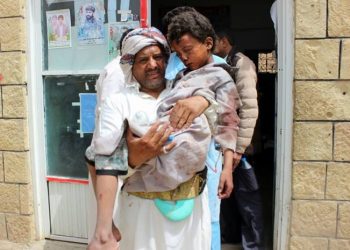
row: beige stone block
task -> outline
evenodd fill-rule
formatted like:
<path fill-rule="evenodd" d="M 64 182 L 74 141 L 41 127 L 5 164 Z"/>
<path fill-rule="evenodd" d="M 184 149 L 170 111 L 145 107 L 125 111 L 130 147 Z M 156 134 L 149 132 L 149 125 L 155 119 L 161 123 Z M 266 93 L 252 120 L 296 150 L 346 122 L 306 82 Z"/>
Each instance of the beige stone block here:
<path fill-rule="evenodd" d="M 296 236 L 306 236 L 329 237 L 335 237 L 336 233 L 337 204 L 336 202 L 328 201 L 293 201 L 292 206 L 291 231 L 291 235 Z"/>
<path fill-rule="evenodd" d="M 338 221 L 337 234 L 337 238 L 350 238 L 350 203 L 341 203 L 343 204 L 339 204 L 338 213 Z"/>
<path fill-rule="evenodd" d="M 295 162 L 293 165 L 293 185 L 292 183 L 293 197 L 295 199 L 324 199 L 325 195 L 326 171 L 326 163 L 306 162 Z"/>
<path fill-rule="evenodd" d="M 4 153 L 0 152 L 0 183 L 3 182 L 4 182 L 4 169 L 3 158 L 3 154 Z"/>
<path fill-rule="evenodd" d="M 329 250 L 349 250 L 350 248 L 350 240 L 334 239 L 330 239 L 330 245 Z"/>
<path fill-rule="evenodd" d="M 349 71 L 350 65 L 350 39 L 344 39 L 342 43 L 342 50 L 341 59 L 340 78 L 343 79 L 350 79 L 350 69 Z"/>
<path fill-rule="evenodd" d="M 17 17 L 15 18 L 9 18 L 1 19 L 0 24 L 0 34 L 5 34 L 7 35 L 0 36 L 0 39 L 1 51 L 26 50 L 25 29 L 25 22 L 23 18 L 21 17 Z"/>
<path fill-rule="evenodd" d="M 327 5 L 327 0 L 295 0 L 295 9 L 296 13 L 295 22 L 295 32 L 296 32 L 295 36 L 298 38 L 323 37 L 327 36 L 326 35 L 326 25 L 327 11 L 326 13 Z"/>
<path fill-rule="evenodd" d="M 339 40 L 335 39 L 317 39 L 313 40 L 295 40 L 295 79 L 338 79 L 339 57 L 339 48 L 340 44 Z"/>
<path fill-rule="evenodd" d="M 6 240 L 7 238 L 7 234 L 6 223 L 5 214 L 0 214 L 0 240 Z"/>
<path fill-rule="evenodd" d="M 293 148 L 293 160 L 332 160 L 332 123 L 310 122 L 294 122 Z"/>
<path fill-rule="evenodd" d="M 0 212 L 3 213 L 19 213 L 20 209 L 19 196 L 19 186 L 16 184 L 10 184 L 0 183 Z"/>
<path fill-rule="evenodd" d="M 295 120 L 343 120 L 350 119 L 350 82 L 339 81 L 337 82 L 315 82 L 295 81 L 295 93 L 294 114 Z"/>
<path fill-rule="evenodd" d="M 2 117 L 2 102 L 0 102 L 0 117 Z M 1 76 L 2 77 L 0 72 L 0 84 L 1 86 L 2 82 L 1 78 L 2 80 Z M 2 97 L 2 88 L 0 88 L 0 94 Z"/>
<path fill-rule="evenodd" d="M 26 81 L 26 57 L 24 53 L 20 52 L 8 52 L 4 53 L 0 53 L 0 74 L 2 77 L 2 79 L 1 83 L 4 84 L 24 84 Z"/>
<path fill-rule="evenodd" d="M 350 161 L 350 122 L 346 122 L 344 123 L 336 123 L 335 125 L 335 129 L 334 134 L 335 132 L 334 139 L 334 159 L 337 161 Z M 349 106 L 346 107 L 350 107 L 350 104 Z"/>
<path fill-rule="evenodd" d="M 350 200 L 350 163 L 328 163 L 327 172 L 326 196 L 327 199 L 346 200 Z"/>
<path fill-rule="evenodd" d="M 32 186 L 29 184 L 23 184 L 25 185 L 20 185 L 20 210 L 21 214 L 24 214 L 29 215 L 33 214 L 33 201 L 32 190 Z"/>
<path fill-rule="evenodd" d="M 10 241 L 17 242 L 26 243 L 32 241 L 34 238 L 35 231 L 34 227 L 34 223 L 33 216 L 13 215 L 6 215 L 8 234 L 8 238 Z"/>
<path fill-rule="evenodd" d="M 21 151 L 28 150 L 28 127 L 27 120 L 23 119 L 16 119 L 10 120 L 12 119 L 6 120 L 0 119 L 0 150 L 12 150 Z"/>
<path fill-rule="evenodd" d="M 290 242 L 290 250 L 327 250 L 328 248 L 328 240 L 327 238 L 311 237 L 291 237 Z"/>
<path fill-rule="evenodd" d="M 4 86 L 2 89 L 3 93 L 2 97 L 3 101 L 3 117 L 10 118 L 23 118 L 27 117 L 27 91 L 26 86 Z"/>
<path fill-rule="evenodd" d="M 329 0 L 328 3 L 328 35 L 333 37 L 346 36 L 350 36 L 350 15 L 349 17 L 350 9 L 350 1 L 346 0 Z"/>
<path fill-rule="evenodd" d="M 1 0 L 0 3 L 0 17 L 5 17 L 20 16 L 24 16 L 25 10 L 25 0 Z"/>
<path fill-rule="evenodd" d="M 30 180 L 29 161 L 29 156 L 28 152 L 4 152 L 4 164 L 5 178 L 5 182 L 20 183 L 28 183 Z"/>

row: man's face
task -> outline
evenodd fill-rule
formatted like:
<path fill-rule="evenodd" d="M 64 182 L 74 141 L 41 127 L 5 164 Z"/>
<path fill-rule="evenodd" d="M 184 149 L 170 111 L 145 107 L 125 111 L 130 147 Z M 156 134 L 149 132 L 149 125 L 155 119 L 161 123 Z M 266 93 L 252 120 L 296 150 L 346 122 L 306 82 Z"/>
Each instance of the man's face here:
<path fill-rule="evenodd" d="M 224 47 L 224 43 L 223 39 L 218 38 L 216 41 L 216 44 L 214 50 L 214 54 L 215 54 L 223 58 L 226 56 L 225 48 Z"/>
<path fill-rule="evenodd" d="M 134 65 L 133 63 L 132 73 L 135 78 L 141 86 L 140 90 L 147 93 L 159 93 L 165 88 L 164 79 L 166 65 L 165 58 L 162 51 L 159 46 L 155 45 L 150 46 L 146 47 L 139 51 L 135 56 Z"/>
<path fill-rule="evenodd" d="M 89 20 L 93 18 L 94 12 L 90 10 L 86 10 L 86 19 L 87 19 Z"/>
<path fill-rule="evenodd" d="M 189 69 L 194 70 L 199 68 L 211 62 L 211 53 L 210 51 L 213 45 L 213 41 L 211 37 L 207 37 L 204 43 L 200 42 L 200 41 L 189 34 L 185 34 L 180 38 L 178 42 L 174 40 L 171 44 L 172 48 L 177 54 L 182 61 Z"/>

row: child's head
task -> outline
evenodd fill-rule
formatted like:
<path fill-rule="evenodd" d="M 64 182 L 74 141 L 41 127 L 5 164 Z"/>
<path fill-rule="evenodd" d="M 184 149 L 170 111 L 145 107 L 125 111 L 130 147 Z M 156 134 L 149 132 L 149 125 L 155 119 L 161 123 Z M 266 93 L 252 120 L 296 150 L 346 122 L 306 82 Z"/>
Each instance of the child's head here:
<path fill-rule="evenodd" d="M 162 19 L 161 28 L 162 28 L 161 31 L 163 34 L 167 34 L 168 30 L 168 27 L 174 17 L 182 13 L 187 12 L 196 12 L 196 11 L 193 7 L 187 6 L 179 6 L 167 12 Z"/>
<path fill-rule="evenodd" d="M 172 48 L 178 55 L 185 65 L 191 70 L 197 69 L 211 62 L 211 53 L 215 45 L 215 32 L 209 20 L 201 14 L 197 12 L 186 12 L 174 16 L 168 28 L 168 32 L 167 36 Z"/>

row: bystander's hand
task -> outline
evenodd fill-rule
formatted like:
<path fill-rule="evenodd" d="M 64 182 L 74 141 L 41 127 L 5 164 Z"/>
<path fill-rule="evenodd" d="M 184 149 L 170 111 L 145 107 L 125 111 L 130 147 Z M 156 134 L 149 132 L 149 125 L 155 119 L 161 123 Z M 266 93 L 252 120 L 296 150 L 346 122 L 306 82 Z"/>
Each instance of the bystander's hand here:
<path fill-rule="evenodd" d="M 194 119 L 199 116 L 209 107 L 209 103 L 204 97 L 200 96 L 193 96 L 191 97 L 177 101 L 175 106 L 173 108 L 170 113 L 170 125 L 174 128 L 178 130 L 180 129 L 187 128 L 191 125 Z"/>
<path fill-rule="evenodd" d="M 232 168 L 233 170 L 237 167 L 241 160 L 242 156 L 242 154 L 237 152 L 234 152 L 233 157 L 233 168 Z"/>
<path fill-rule="evenodd" d="M 221 173 L 218 190 L 218 197 L 221 199 L 229 198 L 232 192 L 234 184 L 233 185 L 232 169 L 230 168 L 224 168 Z"/>
<path fill-rule="evenodd" d="M 173 131 L 169 124 L 157 122 L 151 126 L 145 135 L 141 137 L 136 137 L 129 128 L 127 131 L 126 137 L 128 149 L 128 160 L 129 166 L 133 167 L 137 167 L 141 165 L 147 161 L 157 156 L 162 154 L 167 153 L 172 150 L 176 146 L 175 142 L 173 142 L 166 144 L 169 136 Z"/>

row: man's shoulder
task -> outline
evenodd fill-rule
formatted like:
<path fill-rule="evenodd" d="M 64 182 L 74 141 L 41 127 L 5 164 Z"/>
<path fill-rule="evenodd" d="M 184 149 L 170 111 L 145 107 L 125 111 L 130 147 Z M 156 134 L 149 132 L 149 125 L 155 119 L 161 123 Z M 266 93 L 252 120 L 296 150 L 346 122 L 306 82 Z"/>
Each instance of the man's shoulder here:
<path fill-rule="evenodd" d="M 114 59 L 109 63 L 105 66 L 104 70 L 105 74 L 105 80 L 111 81 L 115 81 L 117 85 L 120 82 L 124 82 L 124 75 L 119 63 L 120 62 L 120 58 L 118 55 L 118 57 Z"/>
<path fill-rule="evenodd" d="M 242 63 L 246 63 L 253 64 L 255 63 L 247 56 L 243 53 L 241 52 L 237 52 L 235 55 L 236 58 L 237 56 L 237 64 L 238 62 Z"/>

